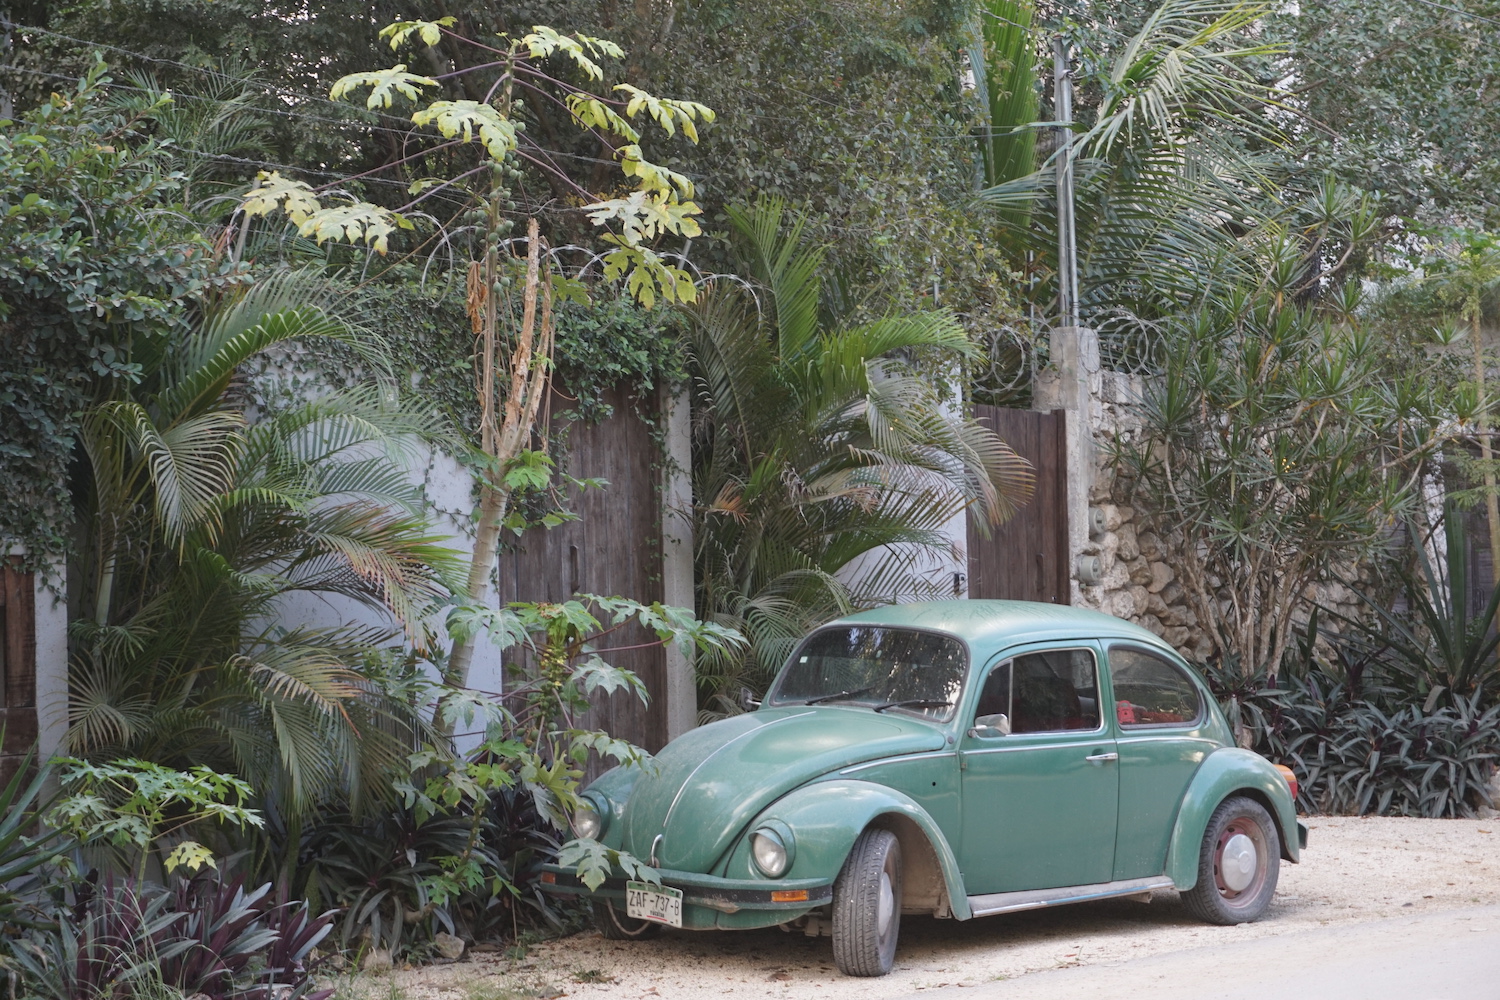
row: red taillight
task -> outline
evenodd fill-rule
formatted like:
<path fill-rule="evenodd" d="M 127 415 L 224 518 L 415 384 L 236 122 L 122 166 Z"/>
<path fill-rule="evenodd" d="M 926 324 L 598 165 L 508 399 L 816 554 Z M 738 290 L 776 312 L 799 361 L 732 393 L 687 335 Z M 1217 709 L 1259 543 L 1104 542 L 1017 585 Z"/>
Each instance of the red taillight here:
<path fill-rule="evenodd" d="M 1274 765 L 1281 774 L 1288 784 L 1292 798 L 1295 802 L 1299 792 L 1299 787 L 1298 780 L 1292 769 L 1284 765 Z"/>

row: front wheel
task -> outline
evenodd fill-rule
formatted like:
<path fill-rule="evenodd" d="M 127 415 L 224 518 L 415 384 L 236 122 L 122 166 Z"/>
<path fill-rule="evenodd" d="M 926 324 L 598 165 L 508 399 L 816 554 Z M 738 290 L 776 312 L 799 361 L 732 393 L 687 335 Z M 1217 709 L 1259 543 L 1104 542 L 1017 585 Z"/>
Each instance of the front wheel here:
<path fill-rule="evenodd" d="M 654 922 L 631 918 L 615 908 L 609 901 L 596 899 L 592 903 L 594 923 L 604 937 L 609 940 L 642 940 L 656 936 L 660 931 L 661 925 Z"/>
<path fill-rule="evenodd" d="M 1215 811 L 1208 824 L 1200 850 L 1198 878 L 1193 888 L 1181 894 L 1184 906 L 1195 917 L 1212 924 L 1231 925 L 1253 921 L 1261 917 L 1269 906 L 1278 881 L 1281 847 L 1275 824 L 1266 809 L 1253 799 L 1237 796 L 1225 800 Z"/>
<path fill-rule="evenodd" d="M 836 964 L 847 975 L 867 977 L 883 976 L 892 970 L 899 931 L 901 904 L 901 858 L 899 840 L 888 830 L 866 829 L 856 841 L 834 885 L 832 908 L 833 922 L 833 947 Z"/>

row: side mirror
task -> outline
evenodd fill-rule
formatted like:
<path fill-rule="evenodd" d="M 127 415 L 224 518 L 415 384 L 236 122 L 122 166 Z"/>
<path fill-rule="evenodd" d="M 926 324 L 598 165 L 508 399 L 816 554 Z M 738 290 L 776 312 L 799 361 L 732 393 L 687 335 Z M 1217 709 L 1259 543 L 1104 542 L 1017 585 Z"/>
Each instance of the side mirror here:
<path fill-rule="evenodd" d="M 739 706 L 742 710 L 747 712 L 757 710 L 762 704 L 761 699 L 756 697 L 754 692 L 749 687 L 741 687 L 738 693 L 737 701 Z"/>
<path fill-rule="evenodd" d="M 967 732 L 971 738 L 991 738 L 1010 735 L 1011 731 L 1011 724 L 1007 715 L 1003 713 L 997 713 L 992 715 L 980 716 L 976 718 L 974 727 Z"/>

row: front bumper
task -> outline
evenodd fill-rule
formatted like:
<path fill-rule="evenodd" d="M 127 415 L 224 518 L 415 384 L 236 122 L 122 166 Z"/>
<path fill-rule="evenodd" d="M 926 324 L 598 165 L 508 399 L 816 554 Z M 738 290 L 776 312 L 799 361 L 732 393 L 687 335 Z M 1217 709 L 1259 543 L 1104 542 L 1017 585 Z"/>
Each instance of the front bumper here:
<path fill-rule="evenodd" d="M 771 926 L 795 919 L 832 901 L 832 879 L 788 879 L 774 881 L 729 879 L 698 873 L 661 869 L 659 873 L 663 885 L 683 890 L 683 927 L 695 929 L 740 929 Z M 626 879 L 612 876 L 596 890 L 591 890 L 578 879 L 573 868 L 549 864 L 543 866 L 540 887 L 551 894 L 624 901 Z"/>

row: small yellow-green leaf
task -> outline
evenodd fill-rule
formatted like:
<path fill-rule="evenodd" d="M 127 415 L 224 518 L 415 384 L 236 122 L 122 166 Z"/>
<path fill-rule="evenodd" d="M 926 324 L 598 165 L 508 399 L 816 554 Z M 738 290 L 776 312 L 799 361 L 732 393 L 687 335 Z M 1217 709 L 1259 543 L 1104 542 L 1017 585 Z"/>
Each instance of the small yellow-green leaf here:
<path fill-rule="evenodd" d="M 205 865 L 212 868 L 218 868 L 212 852 L 201 844 L 194 841 L 184 841 L 171 851 L 162 862 L 166 872 L 170 874 L 180 867 L 184 867 L 191 871 L 196 872 Z"/>
<path fill-rule="evenodd" d="M 583 45 L 577 40 L 569 36 L 558 33 L 555 29 L 546 26 L 538 25 L 533 27 L 532 32 L 521 39 L 521 44 L 525 46 L 533 58 L 541 59 L 560 53 L 567 55 L 592 79 L 601 80 L 603 76 L 602 68 L 585 54 Z M 600 40 L 590 39 L 593 44 Z"/>
<path fill-rule="evenodd" d="M 277 171 L 268 172 L 262 171 L 257 174 L 256 184 L 244 195 L 241 207 L 249 217 L 266 216 L 278 209 L 284 209 L 291 221 L 300 225 L 306 219 L 321 208 L 320 202 L 310 186 L 301 181 L 284 177 Z"/>
<path fill-rule="evenodd" d="M 465 143 L 472 141 L 476 133 L 494 161 L 503 160 L 508 153 L 516 148 L 516 126 L 491 105 L 469 100 L 455 101 L 435 101 L 427 108 L 414 114 L 411 120 L 418 126 L 435 125 L 443 136 L 450 138 L 460 135 Z"/>
<path fill-rule="evenodd" d="M 373 89 L 367 101 L 367 108 L 390 107 L 394 101 L 396 92 L 414 102 L 421 97 L 417 87 L 437 85 L 437 81 L 429 77 L 409 73 L 405 64 L 399 64 L 391 69 L 351 74 L 340 78 L 333 86 L 330 93 L 331 98 L 338 100 L 360 87 L 369 86 Z"/>
<path fill-rule="evenodd" d="M 364 242 L 383 255 L 388 251 L 388 236 L 398 228 L 410 229 L 413 225 L 399 214 L 373 204 L 361 202 L 323 209 L 304 220 L 300 227 L 301 236 L 313 238 L 320 244 L 328 240 L 353 243 Z"/>
<path fill-rule="evenodd" d="M 450 16 L 433 21 L 400 21 L 387 26 L 380 31 L 379 38 L 389 39 L 392 50 L 396 50 L 414 32 L 418 33 L 423 43 L 430 47 L 437 45 L 441 37 L 441 27 L 447 27 L 456 23 L 454 17 Z"/>

